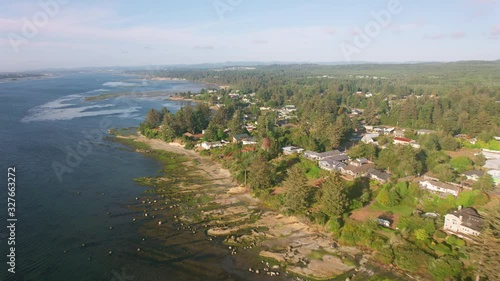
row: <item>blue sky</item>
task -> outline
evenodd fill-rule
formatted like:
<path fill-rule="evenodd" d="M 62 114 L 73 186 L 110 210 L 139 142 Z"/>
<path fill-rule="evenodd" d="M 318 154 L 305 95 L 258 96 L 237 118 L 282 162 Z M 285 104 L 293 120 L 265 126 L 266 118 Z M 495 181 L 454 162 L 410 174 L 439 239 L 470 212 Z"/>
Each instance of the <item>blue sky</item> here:
<path fill-rule="evenodd" d="M 272 1 L 248 0 L 148 1 L 87 1 L 65 0 L 13 1 L 0 0 L 2 8 L 0 12 L 0 71 L 25 70 L 58 67 L 155 65 L 162 64 L 187 64 L 234 61 L 269 61 L 308 62 L 357 61 L 390 62 L 420 61 L 493 60 L 500 59 L 500 0 L 447 0 L 443 1 L 389 0 L 324 0 L 278 0 Z"/>

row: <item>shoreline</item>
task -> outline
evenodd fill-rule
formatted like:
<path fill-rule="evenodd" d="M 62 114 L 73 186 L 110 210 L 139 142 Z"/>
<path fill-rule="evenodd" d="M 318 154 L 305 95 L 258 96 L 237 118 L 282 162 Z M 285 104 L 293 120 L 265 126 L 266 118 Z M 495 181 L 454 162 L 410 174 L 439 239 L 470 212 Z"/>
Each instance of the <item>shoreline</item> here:
<path fill-rule="evenodd" d="M 354 247 L 340 246 L 334 241 L 329 233 L 323 230 L 319 226 L 304 222 L 299 218 L 292 216 L 285 216 L 275 211 L 266 209 L 260 200 L 252 197 L 249 189 L 241 186 L 236 183 L 228 170 L 208 157 L 200 155 L 194 151 L 186 149 L 179 143 L 169 143 L 156 139 L 148 139 L 140 134 L 139 136 L 115 136 L 118 138 L 127 139 L 147 146 L 154 151 L 164 151 L 184 156 L 191 161 L 185 163 L 198 177 L 207 179 L 208 184 L 192 183 L 179 187 L 180 193 L 193 194 L 197 197 L 208 197 L 207 202 L 196 205 L 199 212 L 195 217 L 184 214 L 178 218 L 185 225 L 204 223 L 206 227 L 205 232 L 209 240 L 218 238 L 223 239 L 223 244 L 233 247 L 231 255 L 236 255 L 236 249 L 248 258 L 261 259 L 267 265 L 259 271 L 265 271 L 267 275 L 278 276 L 280 272 L 294 276 L 299 276 L 316 280 L 329 280 L 333 278 L 351 278 L 357 275 L 357 280 L 367 279 L 374 275 L 374 271 L 381 271 L 385 274 L 395 274 L 370 263 L 371 256 Z M 142 149 L 136 149 L 136 152 L 151 153 Z M 250 272 L 257 269 L 247 268 Z"/>

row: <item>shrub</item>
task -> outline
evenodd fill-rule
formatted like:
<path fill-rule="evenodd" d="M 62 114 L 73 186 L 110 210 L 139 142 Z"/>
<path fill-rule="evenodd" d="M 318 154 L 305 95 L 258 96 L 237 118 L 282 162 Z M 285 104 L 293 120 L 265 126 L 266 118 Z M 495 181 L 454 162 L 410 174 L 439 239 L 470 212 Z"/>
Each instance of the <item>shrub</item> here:
<path fill-rule="evenodd" d="M 448 235 L 444 232 L 440 230 L 436 230 L 434 234 L 434 237 L 437 239 L 441 239 L 441 240 L 446 238 L 447 236 Z"/>
<path fill-rule="evenodd" d="M 392 264 L 394 260 L 394 253 L 391 247 L 389 246 L 385 246 L 387 247 L 383 247 L 375 252 L 374 257 L 375 260 L 381 262 L 385 264 Z"/>
<path fill-rule="evenodd" d="M 395 260 L 396 265 L 402 269 L 414 273 L 423 270 L 427 268 L 430 260 L 432 257 L 414 246 L 406 244 L 408 245 L 402 245 L 394 248 Z"/>

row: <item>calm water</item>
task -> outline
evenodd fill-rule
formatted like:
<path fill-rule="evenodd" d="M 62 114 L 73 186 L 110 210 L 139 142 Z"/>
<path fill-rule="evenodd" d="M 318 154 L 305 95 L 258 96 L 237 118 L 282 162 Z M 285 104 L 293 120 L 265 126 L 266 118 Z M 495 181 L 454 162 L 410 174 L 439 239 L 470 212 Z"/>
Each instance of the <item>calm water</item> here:
<path fill-rule="evenodd" d="M 135 77 L 106 73 L 80 73 L 64 75 L 50 79 L 17 81 L 0 84 L 0 180 L 6 183 L 7 166 L 16 166 L 17 184 L 16 204 L 18 221 L 16 227 L 16 275 L 6 274 L 7 248 L 5 226 L 1 227 L 0 246 L 2 256 L 0 280 L 120 280 L 124 281 L 153 280 L 251 280 L 256 278 L 244 273 L 245 269 L 216 244 L 210 252 L 201 237 L 182 236 L 183 243 L 193 245 L 200 243 L 200 253 L 159 263 L 137 258 L 136 247 L 155 247 L 146 244 L 138 234 L 137 223 L 132 223 L 133 215 L 127 206 L 135 203 L 134 197 L 141 195 L 144 189 L 136 185 L 132 179 L 141 176 L 156 175 L 160 167 L 156 162 L 139 154 L 127 150 L 115 143 L 104 140 L 101 129 L 137 126 L 151 107 L 158 108 L 165 106 L 174 112 L 187 103 L 166 101 L 159 97 L 148 97 L 144 92 L 159 91 L 164 93 L 189 90 L 197 91 L 204 85 L 180 81 L 143 81 Z M 125 97 L 96 101 L 84 101 L 86 96 L 124 92 L 135 93 L 134 97 Z M 182 264 L 190 258 L 206 261 L 207 269 L 200 268 L 199 272 L 186 272 Z M 2 184 L 3 188 L 0 192 L 2 200 L 1 224 L 6 225 L 6 184 Z"/>

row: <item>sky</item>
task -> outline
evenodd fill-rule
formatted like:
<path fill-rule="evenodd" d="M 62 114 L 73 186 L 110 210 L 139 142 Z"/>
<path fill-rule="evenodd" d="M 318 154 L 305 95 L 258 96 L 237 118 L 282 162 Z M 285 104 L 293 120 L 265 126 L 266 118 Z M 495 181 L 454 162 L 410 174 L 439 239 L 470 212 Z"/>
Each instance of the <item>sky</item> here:
<path fill-rule="evenodd" d="M 484 60 L 500 60 L 500 0 L 315 0 L 198 0 L 172 1 L 52 0 L 16 1 L 0 0 L 0 72 L 58 68 L 121 66 L 153 66 L 157 65 L 255 61 L 266 62 L 350 62 L 357 61 L 382 62 Z"/>

